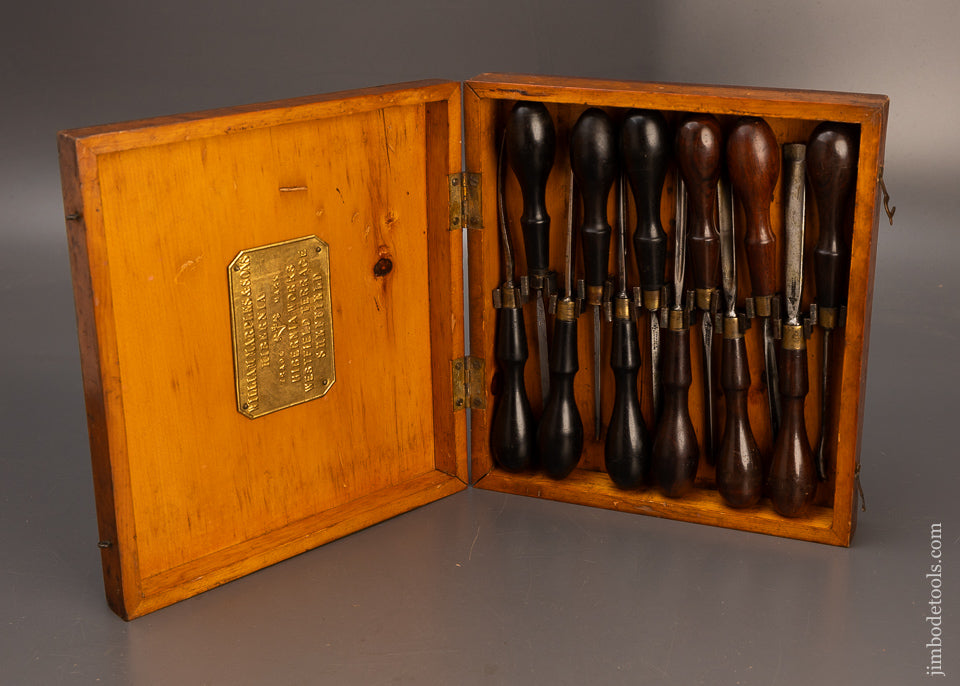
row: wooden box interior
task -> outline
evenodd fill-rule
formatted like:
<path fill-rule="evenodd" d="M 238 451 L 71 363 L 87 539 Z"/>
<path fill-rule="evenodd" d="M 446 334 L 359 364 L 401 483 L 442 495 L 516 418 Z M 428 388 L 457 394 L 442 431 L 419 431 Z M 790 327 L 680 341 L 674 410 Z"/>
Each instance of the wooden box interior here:
<path fill-rule="evenodd" d="M 482 174 L 483 230 L 469 232 L 471 354 L 486 359 L 487 411 L 473 413 L 472 444 L 472 480 L 476 487 L 839 545 L 849 545 L 856 523 L 857 499 L 856 488 L 878 221 L 878 180 L 881 170 L 888 101 L 887 97 L 821 92 L 659 84 L 488 74 L 467 82 L 464 93 L 467 170 Z M 498 386 L 494 350 L 496 316 L 490 294 L 502 280 L 496 204 L 497 151 L 508 111 L 519 100 L 545 102 L 557 129 L 557 154 L 546 192 L 551 221 L 551 268 L 561 273 L 570 181 L 569 139 L 572 126 L 587 107 L 603 107 L 618 123 L 629 108 L 661 110 L 672 125 L 685 113 L 714 113 L 726 130 L 741 114 L 763 117 L 772 128 L 779 144 L 806 142 L 815 126 L 822 121 L 848 122 L 858 127 L 860 136 L 855 195 L 845 225 L 851 254 L 846 324 L 834 338 L 832 424 L 828 437 L 828 480 L 820 484 L 812 511 L 805 517 L 790 520 L 775 513 L 766 498 L 757 507 L 740 510 L 726 506 L 716 491 L 714 470 L 702 456 L 694 492 L 677 499 L 666 498 L 653 487 L 627 491 L 618 489 L 604 472 L 603 440 L 593 441 L 592 329 L 587 312 L 578 332 L 580 369 L 574 386 L 585 433 L 584 453 L 577 469 L 565 479 L 557 482 L 535 471 L 517 474 L 496 467 L 489 451 L 489 424 Z M 762 333 L 758 324 L 746 333 L 752 380 L 749 396 L 750 421 L 761 451 L 769 456 L 773 445 L 762 370 Z M 821 328 L 816 327 L 808 346 L 810 390 L 805 407 L 807 432 L 814 447 L 820 431 Z M 509 169 L 505 174 L 505 208 L 517 258 L 517 274 L 526 274 L 519 221 L 522 205 L 518 183 Z M 531 303 L 525 317 L 530 356 L 525 368 L 526 388 L 536 417 L 542 408 L 536 331 Z M 815 205 L 808 192 L 805 241 L 803 308 L 806 313 L 815 297 L 811 255 L 819 234 Z M 698 436 L 702 437 L 704 400 L 698 339 L 690 347 L 694 381 L 690 391 L 690 411 Z M 662 195 L 661 219 L 668 236 L 672 236 L 677 168 L 671 164 Z M 641 327 L 642 373 L 642 409 L 648 426 L 653 427 L 646 327 Z M 605 423 L 613 406 L 614 384 L 609 364 L 609 329 L 604 333 L 602 403 Z M 750 291 L 742 238 L 743 214 L 738 205 L 738 287 L 740 308 Z M 782 194 L 779 180 L 771 213 L 778 246 L 782 250 Z M 616 193 L 610 193 L 607 220 L 615 227 Z M 628 283 L 639 284 L 631 248 Z M 723 396 L 717 388 L 717 417 L 722 426 Z M 631 197 L 627 228 L 631 236 L 635 222 Z M 672 275 L 673 244 L 669 246 L 667 272 Z M 782 266 L 778 266 L 779 289 L 782 294 Z M 615 261 L 611 250 L 610 273 L 614 273 Z"/>
<path fill-rule="evenodd" d="M 463 355 L 462 236 L 448 230 L 448 175 L 461 169 L 461 85 L 450 81 L 410 84 L 71 131 L 60 133 L 61 160 L 106 589 L 110 605 L 125 619 L 138 616 L 467 487 L 466 413 L 454 413 L 449 361 Z M 329 245 L 337 380 L 325 397 L 252 420 L 237 412 L 226 269 L 239 251 L 315 234 Z M 373 266 L 385 257 L 393 265 L 387 274 L 375 275 Z"/>

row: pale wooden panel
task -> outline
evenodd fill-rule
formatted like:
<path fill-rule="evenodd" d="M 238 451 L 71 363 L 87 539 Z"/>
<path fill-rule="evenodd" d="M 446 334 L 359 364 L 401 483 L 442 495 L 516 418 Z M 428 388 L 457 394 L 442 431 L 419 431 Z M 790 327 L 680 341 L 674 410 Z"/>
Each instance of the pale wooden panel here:
<path fill-rule="evenodd" d="M 99 160 L 106 247 L 110 262 L 133 499 L 142 573 L 145 578 L 433 469 L 434 463 L 431 368 L 424 332 L 429 331 L 425 213 L 424 187 L 408 180 L 423 177 L 425 141 L 424 108 L 420 104 L 105 154 Z M 235 408 L 226 267 L 239 250 L 315 233 L 330 245 L 337 382 L 324 398 L 251 421 Z M 371 267 L 383 255 L 390 255 L 395 267 L 387 277 L 375 278 Z"/>

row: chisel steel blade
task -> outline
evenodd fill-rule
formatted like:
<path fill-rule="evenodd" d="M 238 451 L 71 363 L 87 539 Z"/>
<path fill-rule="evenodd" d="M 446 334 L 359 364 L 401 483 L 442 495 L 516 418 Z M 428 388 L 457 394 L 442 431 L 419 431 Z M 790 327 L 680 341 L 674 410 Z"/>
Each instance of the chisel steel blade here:
<path fill-rule="evenodd" d="M 536 293 L 536 313 L 541 389 L 541 394 L 542 402 L 545 402 L 549 392 L 549 355 L 547 329 L 545 307 L 543 299 L 543 292 L 539 290 Z"/>
<path fill-rule="evenodd" d="M 601 439 L 603 428 L 601 404 L 602 399 L 601 392 L 601 309 L 598 305 L 593 308 L 594 320 L 594 386 L 595 408 L 595 439 L 599 441 Z"/>
<path fill-rule="evenodd" d="M 712 362 L 712 347 L 714 331 L 713 319 L 710 311 L 704 311 L 702 319 L 703 357 L 704 391 L 704 427 L 703 446 L 708 463 L 712 464 L 716 461 L 713 448 L 714 424 L 714 404 Z"/>
<path fill-rule="evenodd" d="M 764 362 L 767 379 L 767 385 L 768 401 L 770 410 L 772 430 L 772 435 L 776 436 L 779 431 L 781 415 L 781 409 L 779 389 L 779 378 L 776 352 L 770 317 L 762 317 L 764 352 Z"/>
<path fill-rule="evenodd" d="M 823 329 L 823 352 L 821 383 L 821 428 L 816 457 L 816 467 L 819 480 L 826 480 L 827 475 L 826 468 L 826 429 L 827 425 L 826 418 L 829 412 L 829 398 L 831 393 L 830 384 L 830 349 L 831 329 Z"/>
<path fill-rule="evenodd" d="M 650 334 L 650 339 L 652 390 L 652 398 L 655 422 L 659 420 L 662 400 L 660 364 L 660 330 L 658 313 L 655 311 L 648 311 L 647 314 L 649 320 Z"/>

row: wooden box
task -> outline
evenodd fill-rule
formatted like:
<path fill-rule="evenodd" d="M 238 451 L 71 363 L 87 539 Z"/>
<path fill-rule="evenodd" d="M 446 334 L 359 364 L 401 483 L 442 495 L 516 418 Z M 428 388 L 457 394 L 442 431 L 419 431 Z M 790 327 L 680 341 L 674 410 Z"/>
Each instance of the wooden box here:
<path fill-rule="evenodd" d="M 493 74 L 466 83 L 429 81 L 62 132 L 59 143 L 106 592 L 111 607 L 125 619 L 139 616 L 459 490 L 471 481 L 476 487 L 847 546 L 855 528 L 856 492 L 887 100 L 881 96 L 550 78 Z M 499 283 L 500 258 L 496 204 L 497 145 L 506 114 L 517 99 L 546 102 L 557 128 L 557 160 L 546 197 L 556 227 L 565 225 L 569 128 L 585 107 L 658 109 L 664 112 L 712 112 L 724 121 L 740 113 L 762 116 L 772 125 L 779 142 L 804 140 L 820 120 L 851 122 L 861 130 L 845 327 L 838 338 L 837 420 L 828 481 L 821 485 L 813 513 L 799 521 L 782 518 L 763 505 L 744 511 L 727 508 L 716 493 L 711 468 L 702 462 L 694 493 L 673 501 L 650 488 L 622 492 L 603 473 L 603 443 L 587 440 L 580 466 L 569 478 L 555 482 L 535 472 L 514 474 L 494 467 L 488 445 L 490 415 L 495 405 L 494 312 L 490 293 Z M 334 378 L 322 397 L 250 419 L 240 406 L 228 269 L 243 251 L 314 235 L 328 247 Z M 810 344 L 811 390 L 807 403 L 807 429 L 815 440 L 819 419 L 816 333 Z M 751 415 L 760 449 L 769 450 L 772 438 L 763 417 L 763 395 L 751 389 Z M 536 413 L 540 407 L 536 345 L 532 345 L 525 380 Z M 582 416 L 591 416 L 592 381 L 582 368 L 576 387 Z M 517 184 L 510 174 L 505 189 L 508 216 L 520 213 Z M 663 204 L 664 227 L 671 231 L 673 183 L 668 175 Z M 464 313 L 463 234 L 466 230 L 469 262 L 468 312 Z M 609 368 L 603 405 L 606 414 L 613 402 Z M 553 262 L 561 253 L 561 230 L 551 237 Z M 691 414 L 703 398 L 696 382 L 691 391 Z M 464 356 L 465 324 L 469 316 L 471 357 Z M 587 330 L 580 331 L 581 359 L 588 359 Z M 758 339 L 748 331 L 751 360 L 757 360 Z M 807 246 L 816 238 L 815 218 L 808 221 Z M 472 412 L 472 433 L 467 435 L 466 408 Z"/>

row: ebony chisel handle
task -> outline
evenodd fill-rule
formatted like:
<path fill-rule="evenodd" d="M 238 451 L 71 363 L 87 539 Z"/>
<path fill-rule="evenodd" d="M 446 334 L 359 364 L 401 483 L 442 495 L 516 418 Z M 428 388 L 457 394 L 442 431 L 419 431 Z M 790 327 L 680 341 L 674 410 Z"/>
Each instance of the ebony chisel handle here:
<path fill-rule="evenodd" d="M 542 278 L 549 270 L 549 236 L 550 218 L 547 212 L 546 199 L 546 186 L 554 161 L 556 142 L 553 122 L 545 106 L 537 102 L 519 102 L 511 109 L 506 126 L 506 144 L 511 167 L 520 185 L 523 203 L 521 222 L 528 271 L 532 276 Z"/>
<path fill-rule="evenodd" d="M 773 131 L 764 120 L 752 117 L 743 117 L 738 121 L 730 135 L 727 144 L 727 165 L 731 182 L 745 212 L 745 242 L 752 294 L 758 301 L 760 316 L 770 316 L 769 299 L 777 290 L 777 253 L 775 237 L 771 225 L 770 209 L 780 172 L 781 160 L 781 151 Z"/>
<path fill-rule="evenodd" d="M 540 459 L 547 476 L 559 480 L 570 474 L 579 462 L 582 451 L 584 438 L 582 422 L 574 395 L 574 377 L 579 368 L 577 348 L 577 322 L 574 316 L 569 319 L 562 318 L 558 309 L 558 316 L 554 322 L 553 342 L 550 355 L 550 393 L 545 404 L 537 434 Z M 566 304 L 561 301 L 560 308 Z M 572 302 L 567 305 L 572 309 Z"/>
<path fill-rule="evenodd" d="M 650 437 L 642 416 L 637 388 L 637 380 L 641 362 L 637 328 L 627 306 L 613 318 L 612 333 L 611 366 L 615 379 L 615 393 L 614 404 L 605 442 L 605 466 L 610 477 L 618 487 L 627 489 L 639 486 L 644 479 L 650 464 Z M 625 298 L 617 302 L 630 302 Z"/>
<path fill-rule="evenodd" d="M 502 374 L 502 389 L 492 418 L 491 439 L 491 454 L 499 466 L 510 471 L 521 471 L 531 468 L 535 459 L 535 421 L 525 390 L 523 372 L 528 356 L 528 351 L 522 311 L 519 307 L 503 307 L 498 310 L 496 358 Z"/>
<path fill-rule="evenodd" d="M 776 438 L 770 470 L 767 481 L 767 489 L 774 508 L 780 514 L 787 517 L 803 516 L 815 496 L 816 476 L 813 455 L 808 438 L 804 416 L 804 403 L 808 390 L 808 371 L 806 347 L 802 325 L 785 325 L 781 347 L 779 372 L 783 414 L 780 430 Z"/>
<path fill-rule="evenodd" d="M 725 428 L 716 465 L 716 473 L 718 492 L 731 507 L 749 507 L 758 504 L 763 492 L 763 465 L 761 455 L 749 423 L 748 404 L 748 391 L 751 383 L 748 360 L 743 335 L 739 330 L 738 320 L 730 318 L 724 321 L 725 328 L 723 337 L 720 381 L 726 401 L 726 415 Z"/>
<path fill-rule="evenodd" d="M 722 133 L 718 121 L 710 115 L 692 115 L 684 120 L 677 132 L 676 141 L 676 156 L 680 172 L 685 182 L 689 200 L 688 209 L 688 246 L 698 307 L 704 310 L 710 309 L 709 295 L 720 285 L 720 244 L 715 215 L 716 211 L 717 184 L 719 179 L 722 153 Z"/>
<path fill-rule="evenodd" d="M 652 311 L 659 308 L 660 293 L 664 285 L 667 248 L 667 237 L 661 222 L 661 200 L 671 145 L 668 124 L 661 112 L 649 110 L 635 110 L 628 113 L 622 126 L 620 139 L 622 159 L 635 200 L 637 223 L 633 238 L 634 247 L 645 308 Z"/>
<path fill-rule="evenodd" d="M 617 153 L 614 126 L 609 116 L 602 110 L 591 108 L 583 113 L 574 126 L 571 138 L 571 164 L 582 199 L 583 215 L 581 234 L 587 300 L 590 305 L 600 305 L 602 296 L 602 290 L 608 275 L 609 252 L 612 228 L 607 221 L 607 205 L 609 194 L 617 173 Z"/>
<path fill-rule="evenodd" d="M 817 126 L 811 136 L 806 152 L 807 174 L 816 202 L 819 220 L 819 237 L 814 253 L 814 272 L 816 287 L 816 301 L 822 315 L 821 322 L 827 329 L 835 326 L 836 310 L 842 303 L 845 292 L 843 280 L 846 251 L 841 234 L 841 226 L 845 203 L 852 189 L 858 156 L 857 135 L 848 127 L 836 123 L 826 122 Z"/>
<path fill-rule="evenodd" d="M 652 453 L 652 467 L 655 479 L 663 493 L 669 497 L 678 497 L 689 491 L 694 482 L 699 462 L 699 449 L 688 406 L 688 392 L 692 380 L 690 362 L 689 328 L 677 329 L 670 328 L 663 331 L 663 410 L 657 430 Z"/>

